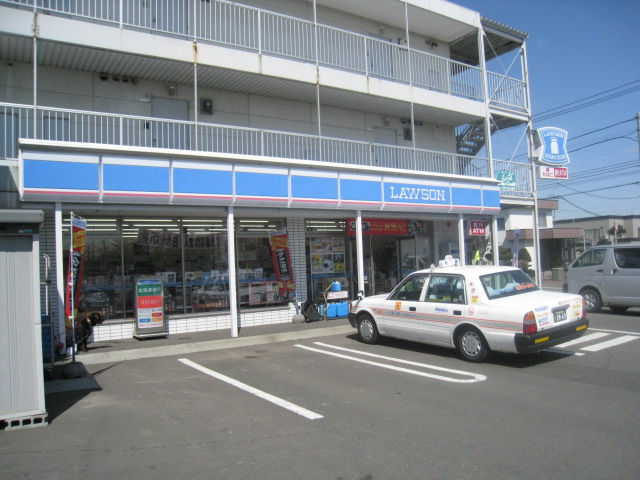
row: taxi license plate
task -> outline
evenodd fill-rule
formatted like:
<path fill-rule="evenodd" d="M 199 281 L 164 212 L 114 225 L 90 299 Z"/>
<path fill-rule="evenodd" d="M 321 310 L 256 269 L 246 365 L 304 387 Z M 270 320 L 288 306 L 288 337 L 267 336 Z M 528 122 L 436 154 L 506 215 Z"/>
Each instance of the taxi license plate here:
<path fill-rule="evenodd" d="M 555 323 L 561 322 L 567 320 L 567 315 L 566 310 L 558 310 L 553 312 L 554 322 Z"/>

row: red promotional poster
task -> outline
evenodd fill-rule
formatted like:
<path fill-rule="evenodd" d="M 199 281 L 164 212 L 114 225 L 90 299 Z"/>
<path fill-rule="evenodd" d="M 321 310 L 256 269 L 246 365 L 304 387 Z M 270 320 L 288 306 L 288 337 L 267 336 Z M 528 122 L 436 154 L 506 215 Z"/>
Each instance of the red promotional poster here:
<path fill-rule="evenodd" d="M 291 266 L 290 254 L 288 242 L 288 234 L 283 232 L 270 233 L 269 240 L 275 272 L 281 297 L 286 298 L 288 292 L 295 292 L 295 286 L 293 272 Z"/>
<path fill-rule="evenodd" d="M 68 346 L 72 344 L 72 340 L 73 320 L 76 316 L 80 300 L 81 289 L 83 277 L 85 244 L 86 236 L 87 222 L 82 218 L 72 214 L 71 219 L 71 243 L 70 247 L 65 300 L 65 306 L 67 342 Z"/>
<path fill-rule="evenodd" d="M 399 220 L 389 219 L 362 219 L 362 229 L 363 235 L 406 235 L 409 231 L 409 226 L 407 220 L 397 219 Z M 347 235 L 355 235 L 356 229 L 356 224 L 355 219 L 349 219 L 347 222 Z"/>

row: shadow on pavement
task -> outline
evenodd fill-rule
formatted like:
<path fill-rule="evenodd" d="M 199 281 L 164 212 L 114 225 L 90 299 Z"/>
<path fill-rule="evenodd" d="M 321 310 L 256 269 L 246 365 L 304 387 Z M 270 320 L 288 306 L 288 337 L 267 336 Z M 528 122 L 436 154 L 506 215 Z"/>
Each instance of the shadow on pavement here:
<path fill-rule="evenodd" d="M 48 421 L 50 424 L 54 422 L 56 418 L 72 408 L 76 404 L 91 393 L 92 393 L 92 390 L 80 390 L 76 391 L 69 391 L 45 394 L 45 403 L 48 417 Z"/>

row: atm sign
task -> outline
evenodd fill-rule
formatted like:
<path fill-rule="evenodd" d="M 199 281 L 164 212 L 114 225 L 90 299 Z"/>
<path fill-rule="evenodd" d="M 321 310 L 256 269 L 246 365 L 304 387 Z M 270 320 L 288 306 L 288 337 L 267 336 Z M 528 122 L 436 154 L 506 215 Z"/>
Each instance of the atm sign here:
<path fill-rule="evenodd" d="M 568 179 L 568 168 L 564 167 L 560 167 L 540 166 L 539 169 L 539 178 L 544 179 Z"/>
<path fill-rule="evenodd" d="M 485 236 L 486 234 L 486 225 L 484 221 L 471 221 L 470 224 L 470 235 L 475 236 Z"/>

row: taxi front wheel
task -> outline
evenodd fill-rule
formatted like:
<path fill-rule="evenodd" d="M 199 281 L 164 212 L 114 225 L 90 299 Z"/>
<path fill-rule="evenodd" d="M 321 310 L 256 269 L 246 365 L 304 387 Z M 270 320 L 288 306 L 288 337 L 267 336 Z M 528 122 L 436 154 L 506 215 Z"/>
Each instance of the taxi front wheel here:
<path fill-rule="evenodd" d="M 365 314 L 360 317 L 357 324 L 358 328 L 358 334 L 361 341 L 368 344 L 372 344 L 376 343 L 379 337 L 377 326 L 374 320 L 370 316 Z"/>
<path fill-rule="evenodd" d="M 475 327 L 463 327 L 463 328 L 456 337 L 456 345 L 459 352 L 464 359 L 468 361 L 477 363 L 482 362 L 486 359 L 489 353 L 489 348 L 482 334 Z"/>

